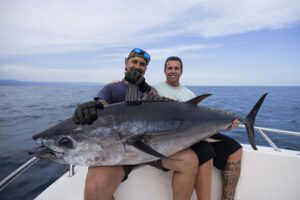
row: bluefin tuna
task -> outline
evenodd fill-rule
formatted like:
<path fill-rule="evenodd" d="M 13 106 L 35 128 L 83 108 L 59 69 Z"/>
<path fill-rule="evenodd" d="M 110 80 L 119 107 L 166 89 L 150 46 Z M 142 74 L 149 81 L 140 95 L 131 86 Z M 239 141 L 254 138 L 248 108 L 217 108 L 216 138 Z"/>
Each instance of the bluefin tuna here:
<path fill-rule="evenodd" d="M 238 119 L 245 124 L 250 143 L 255 150 L 256 148 L 254 137 L 254 124 L 256 115 L 264 100 L 267 92 L 257 102 L 246 118 L 242 118 L 232 114 L 209 108 L 197 104 L 202 100 L 211 94 L 202 95 L 185 102 L 173 102 L 155 101 L 151 102 L 143 101 L 136 105 L 131 105 L 125 102 L 108 105 L 102 110 L 98 112 L 98 119 L 91 125 L 77 125 L 73 123 L 71 118 L 64 121 L 44 131 L 32 137 L 42 145 L 29 153 L 39 158 L 53 160 L 62 163 L 72 164 L 84 166 L 105 166 L 137 164 L 146 163 L 157 160 L 162 158 L 169 159 L 171 155 L 182 150 L 223 130 L 227 130 L 234 119 Z"/>

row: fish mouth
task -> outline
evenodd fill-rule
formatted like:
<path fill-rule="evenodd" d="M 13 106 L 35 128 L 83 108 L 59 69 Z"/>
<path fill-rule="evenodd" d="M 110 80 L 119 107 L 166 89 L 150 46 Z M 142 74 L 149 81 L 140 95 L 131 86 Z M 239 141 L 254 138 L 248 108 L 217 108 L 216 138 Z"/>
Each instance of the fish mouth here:
<path fill-rule="evenodd" d="M 39 158 L 52 160 L 61 158 L 63 155 L 63 153 L 61 152 L 56 151 L 48 147 L 44 146 L 39 146 L 41 147 L 38 147 L 34 149 L 28 151 L 29 154 L 31 155 Z"/>

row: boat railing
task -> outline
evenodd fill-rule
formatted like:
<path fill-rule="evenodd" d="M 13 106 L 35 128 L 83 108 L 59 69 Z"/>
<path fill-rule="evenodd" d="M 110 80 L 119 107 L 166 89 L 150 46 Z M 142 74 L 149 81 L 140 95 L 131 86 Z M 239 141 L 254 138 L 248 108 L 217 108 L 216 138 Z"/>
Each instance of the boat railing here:
<path fill-rule="evenodd" d="M 0 182 L 0 191 L 6 187 L 8 185 L 20 175 L 35 163 L 39 160 L 39 158 L 33 157 L 18 168 L 15 170 Z"/>
<path fill-rule="evenodd" d="M 284 130 L 274 129 L 262 127 L 254 127 L 254 131 L 255 129 L 265 140 L 275 151 L 281 151 L 275 143 L 270 139 L 265 132 L 273 133 L 278 134 L 293 136 L 300 136 L 300 132 L 288 131 Z M 239 128 L 245 128 L 245 125 L 239 125 Z"/>
<path fill-rule="evenodd" d="M 15 170 L 0 182 L 0 191 L 2 190 L 20 175 L 29 168 L 35 163 L 39 160 L 39 158 L 33 157 L 18 168 Z M 265 132 L 287 135 L 292 136 L 300 136 L 300 132 L 289 131 L 283 130 L 275 129 L 260 127 L 254 127 L 255 130 L 260 134 L 261 134 L 264 139 L 272 146 L 275 151 L 281 151 L 267 135 Z M 74 169 L 75 165 L 70 165 L 69 174 L 70 177 L 75 175 L 75 171 Z M 245 126 L 243 125 L 239 125 L 239 128 L 245 128 Z"/>

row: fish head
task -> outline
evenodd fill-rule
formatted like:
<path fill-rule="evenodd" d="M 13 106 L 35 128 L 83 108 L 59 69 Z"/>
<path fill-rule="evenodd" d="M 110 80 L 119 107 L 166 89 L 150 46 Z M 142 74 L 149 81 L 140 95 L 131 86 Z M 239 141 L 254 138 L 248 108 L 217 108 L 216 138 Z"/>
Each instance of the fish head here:
<path fill-rule="evenodd" d="M 90 132 L 85 126 L 76 125 L 72 123 L 61 123 L 33 136 L 33 139 L 37 141 L 41 146 L 29 151 L 29 154 L 39 158 L 56 161 L 56 162 L 68 164 L 72 164 L 84 166 L 94 166 L 99 165 L 104 158 L 105 152 L 102 146 L 101 142 L 101 138 L 91 137 Z"/>

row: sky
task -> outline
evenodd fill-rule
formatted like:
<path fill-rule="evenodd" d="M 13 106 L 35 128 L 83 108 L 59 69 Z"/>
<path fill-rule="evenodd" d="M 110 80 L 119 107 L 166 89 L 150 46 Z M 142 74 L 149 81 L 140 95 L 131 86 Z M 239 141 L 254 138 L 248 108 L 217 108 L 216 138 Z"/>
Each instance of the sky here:
<path fill-rule="evenodd" d="M 124 59 L 133 48 L 138 47 L 144 49 L 152 56 L 145 76 L 148 83 L 154 84 L 165 80 L 163 69 L 165 59 L 169 56 L 180 56 L 183 61 L 183 74 L 180 82 L 185 85 L 260 85 L 291 85 L 300 86 L 300 0 L 294 0 L 153 0 L 149 1 L 133 0 L 42 0 L 0 0 L 0 79 L 5 80 L 60 82 L 100 82 L 104 83 L 122 79 L 124 75 Z"/>

